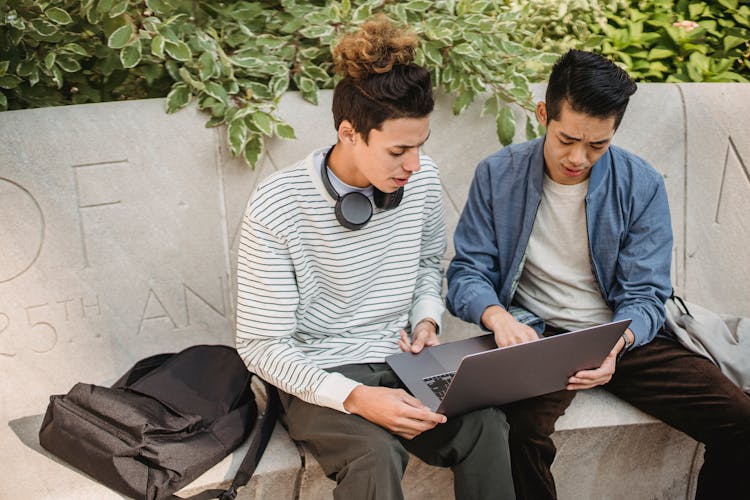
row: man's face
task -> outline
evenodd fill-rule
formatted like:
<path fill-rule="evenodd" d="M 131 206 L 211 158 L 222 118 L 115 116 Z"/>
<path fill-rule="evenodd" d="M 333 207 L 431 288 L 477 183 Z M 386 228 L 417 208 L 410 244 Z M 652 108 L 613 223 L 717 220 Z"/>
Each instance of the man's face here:
<path fill-rule="evenodd" d="M 363 187 L 373 185 L 383 192 L 388 193 L 394 192 L 407 183 L 411 175 L 420 169 L 419 158 L 419 149 L 426 141 L 430 132 L 429 117 L 421 118 L 403 118 L 387 120 L 383 123 L 380 130 L 374 129 L 370 131 L 367 144 L 359 134 L 353 151 L 356 164 L 356 178 L 354 186 Z"/>
<path fill-rule="evenodd" d="M 604 119 L 574 111 L 567 102 L 564 102 L 557 120 L 547 120 L 546 105 L 540 102 L 537 106 L 537 118 L 547 129 L 544 145 L 544 158 L 546 171 L 552 180 L 560 184 L 572 185 L 585 181 L 590 176 L 591 168 L 596 162 L 607 150 L 615 131 L 615 116 Z"/>

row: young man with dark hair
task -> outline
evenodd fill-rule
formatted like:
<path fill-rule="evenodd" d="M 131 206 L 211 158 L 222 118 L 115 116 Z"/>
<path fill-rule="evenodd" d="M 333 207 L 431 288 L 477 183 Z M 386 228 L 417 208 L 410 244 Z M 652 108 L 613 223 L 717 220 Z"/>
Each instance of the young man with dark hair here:
<path fill-rule="evenodd" d="M 623 319 L 633 322 L 598 369 L 580 371 L 569 378 L 568 389 L 504 406 L 510 426 L 510 442 L 514 483 L 518 498 L 537 500 L 557 497 L 550 469 L 556 450 L 550 437 L 558 420 L 579 390 L 600 386 L 706 445 L 705 462 L 699 475 L 697 499 L 747 499 L 745 474 L 750 463 L 750 399 L 707 359 L 691 353 L 662 331 L 665 315 L 664 303 L 671 291 L 670 277 L 672 238 L 669 208 L 663 178 L 641 158 L 610 144 L 636 86 L 624 71 L 597 54 L 573 50 L 561 57 L 552 70 L 545 100 L 536 106 L 537 119 L 547 128 L 545 137 L 504 148 L 480 162 L 455 234 L 456 254 L 448 269 L 448 310 L 492 332 L 499 347 L 535 340 L 539 334 L 548 335 Z M 538 331 L 517 321 L 513 314 L 528 317 L 529 312 L 544 321 L 536 321 Z"/>
<path fill-rule="evenodd" d="M 430 134 L 429 117 L 434 105 L 429 72 L 413 63 L 416 38 L 380 19 L 363 24 L 359 32 L 344 37 L 333 51 L 342 78 L 334 89 L 333 112 L 338 142 L 315 151 L 297 164 L 273 175 L 260 184 L 249 203 L 243 220 L 238 259 L 237 348 L 249 369 L 279 388 L 290 437 L 306 444 L 327 475 L 338 482 L 333 494 L 336 499 L 402 499 L 401 480 L 410 452 L 430 464 L 452 468 L 457 499 L 514 498 L 507 441 L 508 424 L 502 411 L 490 408 L 447 420 L 410 395 L 383 359 L 401 350 L 414 352 L 438 343 L 437 335 L 443 308 L 441 259 L 446 247 L 445 222 L 437 166 L 419 150 Z"/>

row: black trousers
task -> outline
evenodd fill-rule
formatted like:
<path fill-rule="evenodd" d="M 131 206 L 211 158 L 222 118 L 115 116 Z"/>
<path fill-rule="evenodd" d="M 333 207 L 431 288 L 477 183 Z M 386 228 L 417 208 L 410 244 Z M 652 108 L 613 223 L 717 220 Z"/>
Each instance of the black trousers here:
<path fill-rule="evenodd" d="M 311 404 L 285 393 L 280 393 L 289 432 L 292 439 L 306 444 L 321 466 L 326 475 L 337 482 L 333 498 L 344 500 L 387 499 L 402 499 L 401 481 L 410 452 L 429 464 L 452 468 L 454 475 L 454 490 L 456 499 L 485 499 L 510 500 L 514 498 L 508 442 L 508 425 L 503 412 L 495 408 L 480 410 L 458 417 L 449 418 L 447 422 L 423 433 L 411 440 L 403 439 L 356 415 L 343 413 L 329 408 Z M 386 364 L 347 365 L 331 369 L 367 385 L 402 388 L 400 381 Z"/>
<path fill-rule="evenodd" d="M 705 358 L 689 351 L 676 342 L 657 337 L 650 343 L 628 353 L 618 362 L 613 378 L 604 388 L 636 407 L 705 444 L 704 464 L 699 474 L 696 499 L 747 500 L 750 496 L 750 398 L 722 374 L 718 368 Z M 550 436 L 554 430 L 555 421 L 563 414 L 575 396 L 576 391 L 561 391 L 517 402 L 503 407 L 510 424 L 510 444 L 515 491 L 518 499 L 540 500 L 556 498 L 555 484 L 550 470 L 556 451 Z"/>

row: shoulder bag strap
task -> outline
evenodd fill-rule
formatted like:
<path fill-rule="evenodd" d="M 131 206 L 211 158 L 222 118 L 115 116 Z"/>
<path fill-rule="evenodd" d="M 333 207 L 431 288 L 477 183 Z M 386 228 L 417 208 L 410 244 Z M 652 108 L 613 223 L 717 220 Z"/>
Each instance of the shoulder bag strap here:
<path fill-rule="evenodd" d="M 280 402 L 277 389 L 266 381 L 262 381 L 267 395 L 267 403 L 265 411 L 258 422 L 258 428 L 253 437 L 248 450 L 228 490 L 216 489 L 207 490 L 193 496 L 185 498 L 175 496 L 171 497 L 176 500 L 208 500 L 217 498 L 221 500 L 234 500 L 237 494 L 237 490 L 249 482 L 262 456 L 269 441 L 277 420 L 280 409 Z"/>

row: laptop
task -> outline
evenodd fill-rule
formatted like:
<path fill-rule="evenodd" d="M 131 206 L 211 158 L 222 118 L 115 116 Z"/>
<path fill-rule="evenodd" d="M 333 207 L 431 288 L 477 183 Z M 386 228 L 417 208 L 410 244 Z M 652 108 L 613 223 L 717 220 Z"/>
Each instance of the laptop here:
<path fill-rule="evenodd" d="M 387 356 L 386 361 L 412 394 L 433 411 L 450 417 L 486 407 L 496 406 L 564 389 L 570 376 L 580 370 L 598 368 L 629 325 L 631 320 L 622 320 L 576 331 L 564 333 L 502 348 L 497 347 L 493 334 L 489 334 L 426 348 L 418 354 L 406 352 Z"/>

